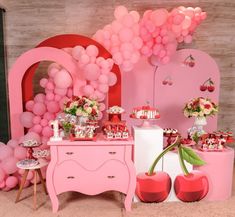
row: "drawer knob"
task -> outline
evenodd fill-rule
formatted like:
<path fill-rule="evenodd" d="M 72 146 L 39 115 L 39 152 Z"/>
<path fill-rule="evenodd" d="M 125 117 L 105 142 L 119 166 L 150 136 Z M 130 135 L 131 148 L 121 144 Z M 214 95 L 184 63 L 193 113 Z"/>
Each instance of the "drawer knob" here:
<path fill-rule="evenodd" d="M 117 153 L 113 151 L 114 152 L 110 151 L 109 154 L 113 155 Z"/>
<path fill-rule="evenodd" d="M 106 176 L 110 179 L 111 179 L 115 178 L 115 176 Z"/>
<path fill-rule="evenodd" d="M 66 152 L 67 155 L 71 155 L 75 153 L 73 152 Z"/>
<path fill-rule="evenodd" d="M 74 179 L 76 177 L 72 176 L 68 176 L 67 179 Z"/>

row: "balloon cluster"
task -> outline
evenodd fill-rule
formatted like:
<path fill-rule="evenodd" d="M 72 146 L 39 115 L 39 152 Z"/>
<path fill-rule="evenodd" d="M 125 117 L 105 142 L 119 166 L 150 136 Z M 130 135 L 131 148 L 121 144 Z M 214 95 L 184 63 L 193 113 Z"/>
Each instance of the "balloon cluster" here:
<path fill-rule="evenodd" d="M 138 12 L 134 11 L 129 12 L 124 6 L 118 6 L 114 12 L 115 20 L 110 25 L 106 25 L 103 29 L 97 31 L 93 37 L 110 51 L 116 64 L 120 66 L 123 71 L 131 71 L 135 63 L 139 61 L 140 55 L 151 57 L 150 61 L 154 66 L 160 63 L 165 64 L 169 62 L 171 57 L 175 52 L 179 43 L 183 42 L 188 43 L 192 43 L 192 35 L 197 27 L 206 17 L 206 12 L 202 12 L 202 9 L 198 7 L 194 8 L 190 7 L 186 8 L 182 6 L 175 8 L 170 12 L 165 9 L 147 10 L 140 21 Z"/>
<path fill-rule="evenodd" d="M 35 96 L 33 100 L 27 101 L 25 107 L 27 112 L 23 112 L 20 117 L 21 123 L 24 127 L 29 129 L 29 132 L 34 132 L 40 136 L 43 144 L 42 149 L 50 148 L 46 144 L 48 139 L 54 134 L 50 125 L 50 121 L 55 119 L 64 107 L 64 103 L 73 96 L 73 80 L 68 71 L 56 63 L 52 63 L 48 68 L 48 78 L 42 78 L 39 85 L 45 89 L 45 93 L 40 93 Z M 80 94 L 97 100 L 100 104 L 100 111 L 105 110 L 105 104 L 101 103 L 105 98 L 109 90 L 109 86 L 115 85 L 117 79 L 116 75 L 111 71 L 114 62 L 111 58 L 105 59 L 102 57 L 98 57 L 99 49 L 93 45 L 89 45 L 86 49 L 81 46 L 77 46 L 73 48 L 66 48 L 63 50 L 67 52 L 77 61 L 78 69 L 78 73 L 80 85 Z M 102 112 L 100 112 L 98 118 L 102 119 Z"/>
<path fill-rule="evenodd" d="M 135 63 L 137 63 L 140 57 L 140 49 L 142 46 L 142 40 L 139 34 L 139 23 L 140 16 L 138 12 L 132 11 L 128 12 L 127 8 L 123 6 L 119 6 L 115 9 L 114 14 L 115 20 L 111 24 L 107 25 L 102 29 L 97 31 L 93 37 L 97 41 L 103 45 L 106 49 L 110 51 L 113 56 L 114 62 L 121 67 L 123 71 L 131 71 Z"/>
<path fill-rule="evenodd" d="M 6 146 L 5 144 L 0 142 L 0 188 L 4 191 L 8 191 L 16 187 L 21 181 L 24 171 L 25 170 L 19 169 L 17 168 L 16 163 L 21 160 L 25 159 L 27 155 L 26 148 L 19 146 L 19 143 L 25 140 L 31 139 L 35 139 L 39 141 L 40 141 L 40 137 L 36 134 L 32 132 L 30 132 L 18 140 L 9 140 Z M 24 187 L 29 187 L 30 183 L 34 183 L 34 173 L 31 171 L 29 171 Z M 46 174 L 46 167 L 45 167 L 41 169 L 43 177 L 45 178 Z M 37 182 L 41 181 L 38 178 Z"/>

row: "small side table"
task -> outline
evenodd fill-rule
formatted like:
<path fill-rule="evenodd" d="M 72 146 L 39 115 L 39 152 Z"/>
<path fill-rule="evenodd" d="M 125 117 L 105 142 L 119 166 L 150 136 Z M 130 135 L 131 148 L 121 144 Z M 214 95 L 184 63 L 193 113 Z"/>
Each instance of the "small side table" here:
<path fill-rule="evenodd" d="M 23 175 L 23 177 L 21 181 L 20 188 L 19 188 L 15 202 L 16 204 L 19 201 L 21 193 L 23 189 L 24 185 L 26 181 L 27 176 L 30 170 L 33 170 L 34 172 L 34 199 L 34 209 L 36 209 L 36 193 L 37 187 L 36 189 L 37 183 L 37 174 L 39 175 L 45 194 L 48 194 L 47 191 L 45 183 L 43 177 L 42 178 L 41 168 L 47 166 L 48 164 L 48 162 L 47 161 L 43 159 L 39 159 L 39 164 L 38 164 L 34 166 L 28 166 L 26 165 L 24 166 L 17 164 L 17 167 L 21 169 L 24 169 L 25 171 Z"/>

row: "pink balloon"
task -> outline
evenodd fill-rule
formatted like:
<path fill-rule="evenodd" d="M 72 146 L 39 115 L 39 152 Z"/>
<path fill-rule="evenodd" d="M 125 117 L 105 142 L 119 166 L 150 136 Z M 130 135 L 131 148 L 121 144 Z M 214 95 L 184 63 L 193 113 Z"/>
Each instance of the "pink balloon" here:
<path fill-rule="evenodd" d="M 59 70 L 58 68 L 53 67 L 49 70 L 48 71 L 48 75 L 52 78 L 54 78 L 56 74 Z"/>
<path fill-rule="evenodd" d="M 99 64 L 102 69 L 108 69 L 110 66 L 108 61 L 106 60 L 104 60 L 99 63 L 101 64 Z"/>
<path fill-rule="evenodd" d="M 27 151 L 26 148 L 24 148 L 20 146 L 19 146 L 15 148 L 14 151 L 14 157 L 18 159 L 19 160 L 25 159 L 27 155 Z"/>
<path fill-rule="evenodd" d="M 180 32 L 181 32 L 182 29 L 181 25 L 172 25 L 172 31 L 176 34 Z"/>
<path fill-rule="evenodd" d="M 41 117 L 39 116 L 35 116 L 33 119 L 33 124 L 39 124 L 41 120 Z"/>
<path fill-rule="evenodd" d="M 158 9 L 154 11 L 153 11 L 151 15 L 151 19 L 155 24 L 157 26 L 161 26 L 167 21 L 168 15 L 168 11 L 165 9 Z"/>
<path fill-rule="evenodd" d="M 69 71 L 68 73 L 65 69 L 61 69 L 61 70 L 57 72 L 54 78 L 54 82 L 56 86 L 56 87 L 61 88 L 67 88 L 72 85 L 72 79 L 69 73 Z"/>
<path fill-rule="evenodd" d="M 48 79 L 44 78 L 42 78 L 39 83 L 41 87 L 45 88 L 48 82 Z"/>
<path fill-rule="evenodd" d="M 122 20 L 122 24 L 127 27 L 132 27 L 134 23 L 134 19 L 132 15 L 131 14 L 127 14 L 123 16 Z"/>
<path fill-rule="evenodd" d="M 35 124 L 37 125 L 34 125 L 32 129 L 33 131 L 34 132 L 40 134 L 42 130 L 42 126 L 39 124 Z"/>
<path fill-rule="evenodd" d="M 123 62 L 122 67 L 123 71 L 126 71 L 127 72 L 132 70 L 133 68 L 133 63 L 132 65 L 131 61 L 127 60 Z"/>
<path fill-rule="evenodd" d="M 124 15 L 128 14 L 128 11 L 126 7 L 122 6 L 119 6 L 115 8 L 114 15 L 117 20 L 122 18 Z"/>
<path fill-rule="evenodd" d="M 63 97 L 59 102 L 60 109 L 63 109 L 64 107 L 64 103 L 68 101 L 69 98 L 67 97 Z"/>
<path fill-rule="evenodd" d="M 104 74 L 102 74 L 101 76 L 100 74 L 98 81 L 99 79 L 99 82 L 103 84 L 107 84 L 108 82 L 108 76 Z"/>
<path fill-rule="evenodd" d="M 128 42 L 132 40 L 134 35 L 132 30 L 128 28 L 124 28 L 120 30 L 119 34 L 119 38 L 121 42 Z"/>
<path fill-rule="evenodd" d="M 114 86 L 115 85 L 117 81 L 117 77 L 115 73 L 111 72 L 110 72 L 108 76 L 108 82 L 109 86 Z"/>
<path fill-rule="evenodd" d="M 149 54 L 150 50 L 148 46 L 144 45 L 141 49 L 141 53 L 146 56 Z"/>
<path fill-rule="evenodd" d="M 119 22 L 115 20 L 114 20 L 111 25 L 112 27 L 113 32 L 117 34 L 120 30 L 122 28 L 122 24 Z M 112 35 L 111 38 L 112 40 Z"/>
<path fill-rule="evenodd" d="M 7 142 L 7 146 L 10 147 L 14 148 L 18 146 L 19 142 L 17 140 L 13 139 L 12 139 Z"/>
<path fill-rule="evenodd" d="M 65 96 L 67 93 L 67 88 L 55 88 L 54 93 L 60 95 L 61 96 Z"/>
<path fill-rule="evenodd" d="M 5 181 L 3 180 L 4 181 L 0 182 L 0 189 L 4 189 L 6 185 L 5 186 Z"/>
<path fill-rule="evenodd" d="M 49 101 L 51 102 L 48 102 L 46 106 L 48 111 L 52 113 L 55 113 L 59 111 L 60 109 L 59 104 L 58 103 L 54 101 Z"/>
<path fill-rule="evenodd" d="M 49 81 L 46 86 L 47 89 L 50 90 L 54 90 L 54 84 L 50 81 Z"/>
<path fill-rule="evenodd" d="M 139 37 L 135 37 L 132 42 L 133 44 L 136 49 L 140 49 L 142 47 L 143 43 L 142 39 Z"/>
<path fill-rule="evenodd" d="M 81 55 L 82 54 L 83 54 L 85 49 L 81 46 L 75 46 L 72 50 L 72 56 L 77 60 L 79 60 Z"/>
<path fill-rule="evenodd" d="M 163 64 L 167 64 L 170 60 L 170 57 L 168 56 L 164 56 L 166 57 L 163 57 L 161 61 Z"/>
<path fill-rule="evenodd" d="M 109 89 L 109 86 L 106 84 L 101 84 L 98 86 L 98 90 L 103 93 L 107 93 Z"/>
<path fill-rule="evenodd" d="M 104 111 L 106 107 L 104 103 L 99 103 L 99 109 L 100 111 Z"/>
<path fill-rule="evenodd" d="M 96 81 L 91 81 L 90 84 L 95 90 L 98 86 L 98 82 Z"/>
<path fill-rule="evenodd" d="M 67 95 L 70 99 L 72 97 L 73 93 L 73 89 L 71 88 L 70 87 L 67 91 Z"/>
<path fill-rule="evenodd" d="M 96 64 L 99 65 L 100 63 L 101 62 L 106 59 L 102 58 L 104 57 L 98 57 L 96 60 Z"/>
<path fill-rule="evenodd" d="M 94 93 L 97 97 L 97 101 L 100 102 L 104 100 L 106 95 L 104 93 L 100 93 L 102 92 L 96 90 Z"/>
<path fill-rule="evenodd" d="M 190 27 L 191 23 L 191 18 L 187 16 L 186 16 L 183 22 L 182 23 L 182 29 L 186 29 Z"/>
<path fill-rule="evenodd" d="M 11 147 L 6 145 L 2 145 L 1 147 L 0 145 L 0 160 L 3 160 L 13 155 L 13 151 Z"/>
<path fill-rule="evenodd" d="M 47 119 L 43 119 L 40 121 L 40 125 L 43 127 L 47 126 L 48 124 L 48 120 Z"/>
<path fill-rule="evenodd" d="M 140 16 L 138 12 L 136 11 L 130 11 L 129 13 L 133 18 L 135 23 L 138 23 L 140 18 Z"/>
<path fill-rule="evenodd" d="M 6 187 L 11 188 L 15 188 L 16 187 L 18 183 L 18 179 L 14 176 L 9 176 L 6 180 L 5 185 L 6 183 Z"/>
<path fill-rule="evenodd" d="M 103 117 L 103 113 L 101 112 L 98 113 L 98 118 L 96 119 L 101 120 Z"/>
<path fill-rule="evenodd" d="M 194 17 L 194 8 L 190 7 L 189 7 L 185 10 L 184 14 L 189 17 L 192 18 Z"/>
<path fill-rule="evenodd" d="M 89 63 L 90 61 L 90 57 L 86 54 L 82 54 L 79 60 L 80 60 L 80 63 L 84 64 L 84 65 Z"/>
<path fill-rule="evenodd" d="M 140 56 L 139 52 L 134 52 L 131 57 L 130 61 L 134 64 L 138 62 L 140 58 Z"/>
<path fill-rule="evenodd" d="M 206 12 L 202 12 L 200 15 L 201 19 L 204 20 L 207 18 L 207 13 Z"/>
<path fill-rule="evenodd" d="M 48 67 L 48 71 L 49 71 L 53 68 L 61 69 L 61 66 L 57 63 L 53 62 L 55 63 L 51 63 Z"/>
<path fill-rule="evenodd" d="M 39 115 L 39 116 L 44 114 L 46 111 L 46 107 L 44 103 L 38 102 L 36 103 L 35 103 L 33 108 L 33 112 L 35 115 Z"/>
<path fill-rule="evenodd" d="M 59 101 L 61 100 L 62 96 L 61 96 L 57 94 L 56 94 L 54 98 L 54 100 L 58 102 Z M 69 96 L 72 97 L 72 94 Z M 67 94 L 68 96 L 68 93 Z"/>
<path fill-rule="evenodd" d="M 92 85 L 86 85 L 85 87 L 84 85 L 83 91 L 86 96 L 89 96 L 94 93 L 94 87 L 93 89 Z"/>
<path fill-rule="evenodd" d="M 20 121 L 23 126 L 27 128 L 31 128 L 33 126 L 33 122 L 34 114 L 31 112 L 23 112 L 20 116 Z"/>
<path fill-rule="evenodd" d="M 122 52 L 124 53 L 122 54 L 124 59 L 127 60 L 129 60 L 131 58 L 132 52 L 127 50 Z"/>
<path fill-rule="evenodd" d="M 4 170 L 0 167 L 0 183 L 4 180 L 6 175 Z M 0 187 L 1 189 L 1 185 Z"/>
<path fill-rule="evenodd" d="M 160 65 L 159 64 L 158 57 L 156 55 L 152 55 L 149 59 L 149 63 L 150 61 L 151 65 L 156 66 Z"/>
<path fill-rule="evenodd" d="M 98 48 L 94 45 L 89 45 L 86 49 L 87 54 L 91 57 L 97 57 L 99 53 L 99 52 Z"/>
<path fill-rule="evenodd" d="M 192 41 L 192 36 L 190 35 L 188 35 L 184 37 L 184 42 L 187 43 L 191 43 Z"/>
<path fill-rule="evenodd" d="M 54 96 L 55 97 L 53 93 L 48 93 L 46 94 L 46 98 L 49 102 L 50 101 L 54 100 Z"/>
<path fill-rule="evenodd" d="M 45 127 L 44 127 L 42 131 L 42 135 L 45 137 L 49 137 L 48 138 L 52 136 L 53 135 L 53 131 L 52 131 L 51 127 L 47 126 Z"/>
<path fill-rule="evenodd" d="M 46 144 L 47 148 L 49 148 L 51 147 L 47 145 L 47 143 L 49 139 L 46 137 L 42 137 L 42 144 Z M 44 149 L 44 147 L 42 146 L 40 146 L 40 149 Z"/>
<path fill-rule="evenodd" d="M 123 60 L 122 54 L 120 52 L 116 52 L 118 53 L 113 54 L 113 59 L 115 63 L 119 65 L 122 64 Z"/>
<path fill-rule="evenodd" d="M 99 66 L 96 65 L 98 64 L 91 63 L 87 65 L 86 66 L 84 71 L 84 75 L 86 79 L 91 81 L 96 80 L 97 80 L 100 74 L 100 70 Z"/>
<path fill-rule="evenodd" d="M 185 17 L 186 16 L 182 13 L 178 13 L 177 15 L 173 17 L 173 24 L 178 25 L 180 25 L 183 21 Z"/>
<path fill-rule="evenodd" d="M 29 100 L 31 101 L 27 101 L 25 105 L 27 111 L 32 111 L 33 110 L 34 102 L 33 100 Z"/>
<path fill-rule="evenodd" d="M 17 167 L 16 164 L 18 161 L 17 159 L 13 157 L 10 157 L 6 159 L 2 162 L 2 169 L 8 174 L 12 174 L 16 172 L 17 171 Z"/>

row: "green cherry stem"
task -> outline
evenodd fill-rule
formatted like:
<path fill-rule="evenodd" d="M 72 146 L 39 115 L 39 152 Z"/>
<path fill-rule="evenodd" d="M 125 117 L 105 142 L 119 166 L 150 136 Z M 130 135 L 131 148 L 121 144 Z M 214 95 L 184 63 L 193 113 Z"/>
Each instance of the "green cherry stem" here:
<path fill-rule="evenodd" d="M 149 170 L 148 173 L 149 176 L 153 175 L 153 174 L 155 167 L 161 158 L 169 151 L 180 144 L 180 140 L 178 136 L 176 137 L 178 138 L 176 138 L 174 143 L 169 146 L 164 150 L 163 151 L 159 156 L 158 154 L 158 156 L 154 161 Z"/>
<path fill-rule="evenodd" d="M 181 168 L 182 168 L 184 175 L 187 175 L 185 176 L 189 175 L 189 173 L 185 164 L 183 157 L 181 143 L 178 148 L 178 154 Z"/>

